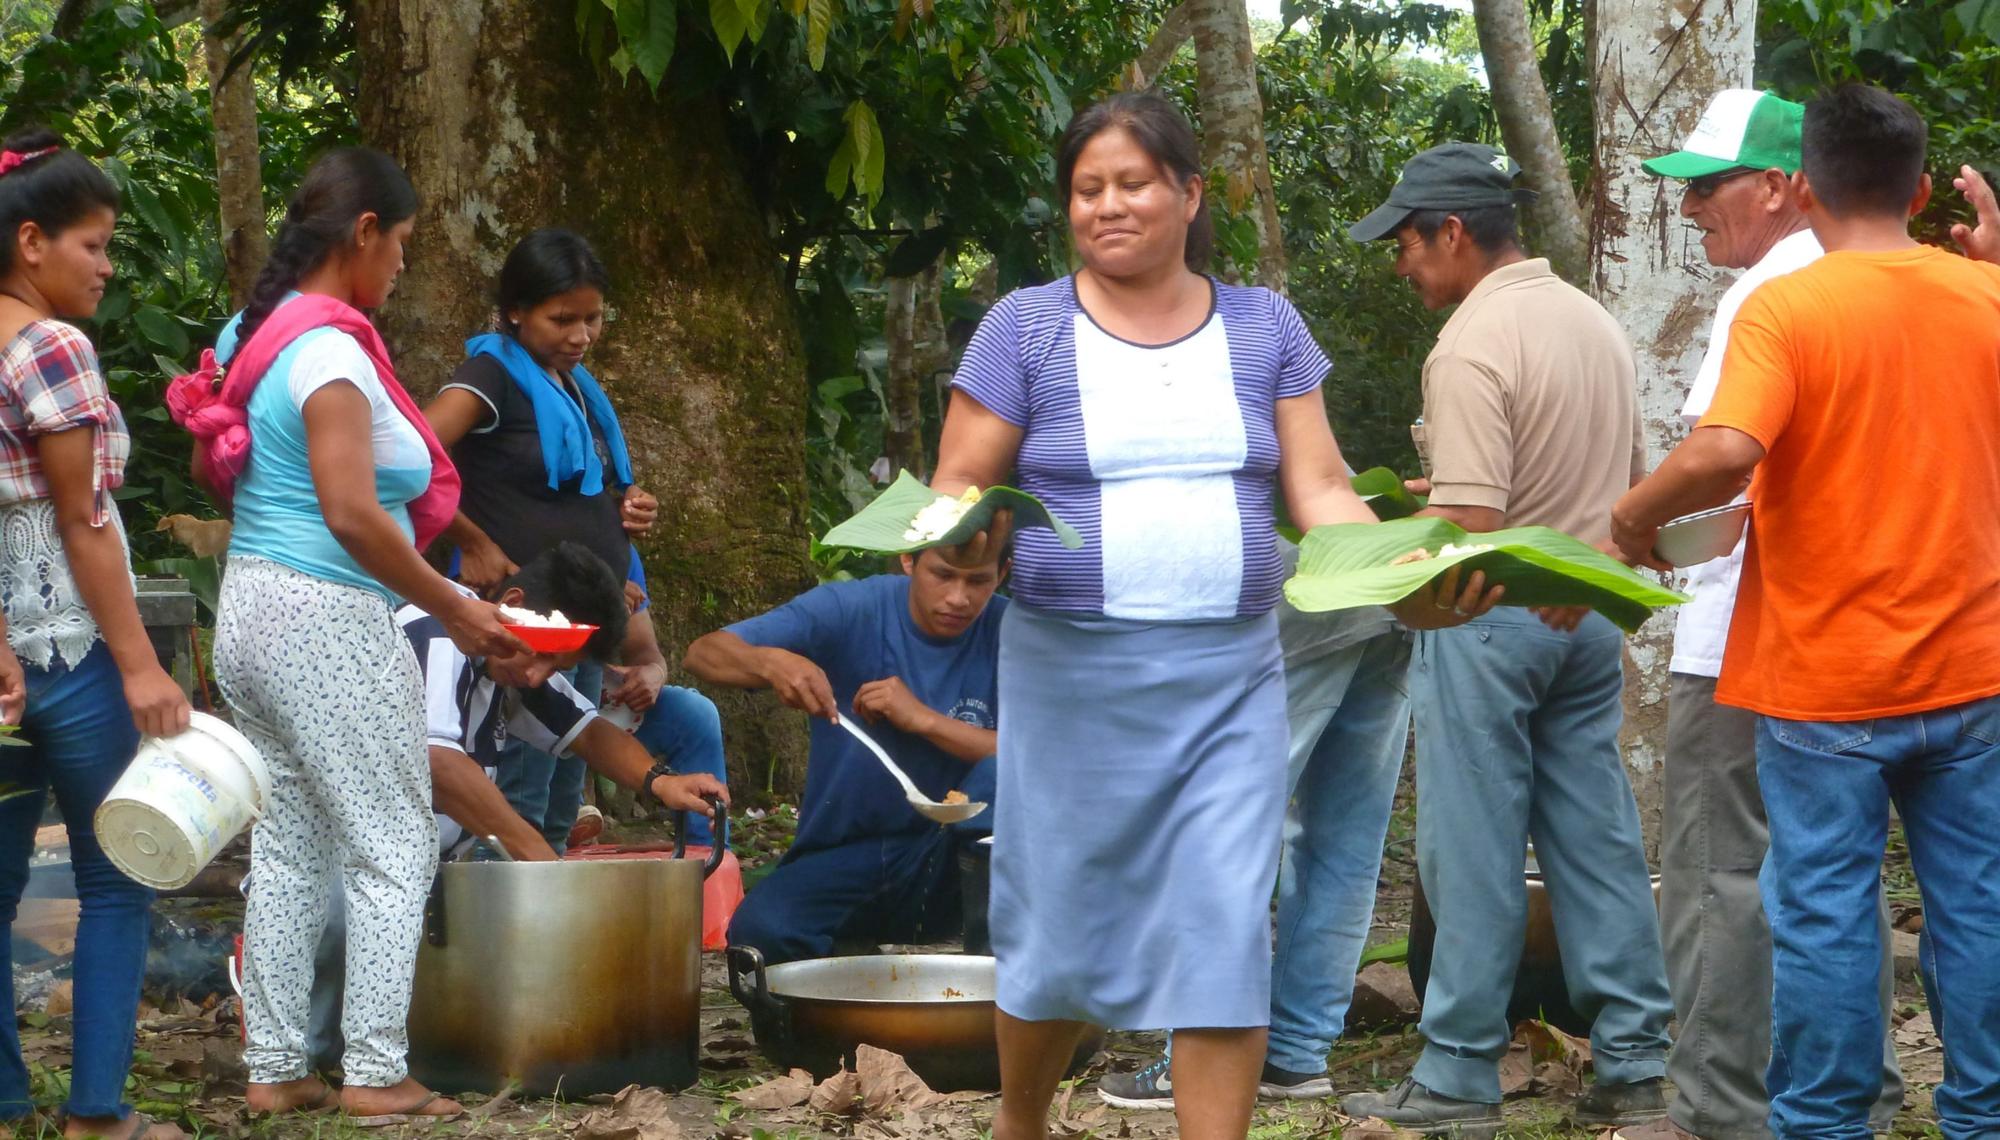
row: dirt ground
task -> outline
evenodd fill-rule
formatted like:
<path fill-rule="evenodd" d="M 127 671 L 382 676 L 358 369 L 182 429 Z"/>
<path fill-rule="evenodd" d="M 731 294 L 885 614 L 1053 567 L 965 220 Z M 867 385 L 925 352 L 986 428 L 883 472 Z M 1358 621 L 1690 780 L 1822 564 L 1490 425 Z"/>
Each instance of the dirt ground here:
<path fill-rule="evenodd" d="M 848 1083 L 823 1087 L 806 1104 L 807 1086 L 769 1083 L 783 1076 L 756 1051 L 744 1012 L 728 994 L 719 954 L 704 956 L 701 1081 L 676 1095 L 642 1088 L 576 1103 L 516 1099 L 507 1093 L 465 1096 L 467 1119 L 433 1126 L 362 1130 L 334 1116 L 250 1121 L 244 1111 L 235 999 L 174 1000 L 143 1010 L 131 1096 L 141 1108 L 202 1138 L 486 1137 L 567 1137 L 576 1140 L 803 1140 L 808 1137 L 985 1139 L 996 1098 L 964 1094 L 942 1097 L 908 1083 L 887 1054 Z M 1520 1087 L 1505 1105 L 1509 1136 L 1581 1140 L 1590 1134 L 1567 1121 L 1568 1102 L 1580 1080 L 1587 1080 L 1587 1047 L 1557 1033 L 1529 1028 L 1513 1059 Z M 1172 1137 L 1177 1134 L 1172 1113 L 1112 1110 L 1098 1099 L 1094 1084 L 1103 1073 L 1135 1069 L 1158 1055 L 1160 1035 L 1116 1033 L 1084 1074 L 1059 1094 L 1054 1135 L 1062 1140 Z M 1911 1137 L 1937 1134 L 1930 1116 L 1930 1089 L 1941 1077 L 1941 1054 L 1914 977 L 1900 979 L 1897 1041 L 1911 1089 L 1896 1133 Z M 1330 1058 L 1336 1087 L 1343 1091 L 1385 1087 L 1406 1073 L 1423 1043 L 1412 1026 L 1344 1039 Z M 66 994 L 58 992 L 19 1017 L 24 1050 L 34 1078 L 38 1105 L 60 1102 L 69 1064 Z M 1391 828 L 1371 943 L 1392 944 L 1406 934 L 1414 869 L 1413 818 L 1406 787 Z M 1386 1140 L 1388 1132 L 1342 1119 L 1330 1100 L 1258 1106 L 1252 1140 L 1351 1135 L 1350 1140 Z M 785 842 L 783 815 L 743 821 L 738 848 L 752 869 Z M 1913 926 L 1914 887 L 1899 847 L 1892 845 L 1887 884 L 1902 926 Z M 45 1122 L 24 1135 L 54 1140 L 57 1130 Z"/>

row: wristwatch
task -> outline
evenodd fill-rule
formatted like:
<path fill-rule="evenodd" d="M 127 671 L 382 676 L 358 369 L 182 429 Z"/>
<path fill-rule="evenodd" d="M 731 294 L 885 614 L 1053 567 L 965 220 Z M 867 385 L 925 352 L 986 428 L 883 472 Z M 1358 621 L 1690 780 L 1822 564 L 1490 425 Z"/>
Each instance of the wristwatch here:
<path fill-rule="evenodd" d="M 662 776 L 675 775 L 674 771 L 666 760 L 658 760 L 646 773 L 640 790 L 642 794 L 652 799 L 664 809 L 668 806 L 653 790 L 653 786 L 656 780 Z"/>

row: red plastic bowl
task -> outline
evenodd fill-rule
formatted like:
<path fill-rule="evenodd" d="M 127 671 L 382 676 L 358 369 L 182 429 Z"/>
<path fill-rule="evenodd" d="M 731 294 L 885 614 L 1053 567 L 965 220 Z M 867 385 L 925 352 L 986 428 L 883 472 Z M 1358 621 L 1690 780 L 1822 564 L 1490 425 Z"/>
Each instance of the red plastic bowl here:
<path fill-rule="evenodd" d="M 599 627 L 593 625 L 582 624 L 565 627 L 549 627 L 516 625 L 503 623 L 504 627 L 523 641 L 533 652 L 547 654 L 560 654 L 580 650 Z"/>

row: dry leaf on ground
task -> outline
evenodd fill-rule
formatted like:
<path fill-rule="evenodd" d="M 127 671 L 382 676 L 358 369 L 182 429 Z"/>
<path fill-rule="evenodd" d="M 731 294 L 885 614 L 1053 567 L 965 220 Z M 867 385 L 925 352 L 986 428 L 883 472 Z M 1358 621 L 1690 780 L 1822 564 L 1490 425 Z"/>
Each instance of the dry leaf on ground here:
<path fill-rule="evenodd" d="M 778 1110 L 806 1104 L 813 1093 L 814 1083 L 810 1073 L 803 1069 L 794 1068 L 788 1074 L 768 1080 L 758 1085 L 730 1094 L 733 1099 L 749 1108 L 761 1110 Z"/>
<path fill-rule="evenodd" d="M 1938 1041 L 1930 1011 L 1922 1011 L 1912 1016 L 1896 1028 L 1893 1033 L 1895 1044 L 1902 1049 L 1911 1049 L 1937 1045 Z"/>
<path fill-rule="evenodd" d="M 843 1069 L 816 1086 L 809 1096 L 808 1104 L 814 1111 L 839 1115 L 846 1115 L 854 1111 L 859 1097 L 859 1081 L 856 1073 Z"/>
<path fill-rule="evenodd" d="M 936 1104 L 940 1098 L 910 1067 L 900 1054 L 863 1044 L 856 1048 L 855 1069 L 864 1111 L 873 1116 L 890 1116 L 899 1108 L 921 1109 Z"/>
<path fill-rule="evenodd" d="M 1518 1025 L 1508 1050 L 1499 1064 L 1499 1077 L 1503 1098 L 1551 1094 L 1573 1096 L 1581 1091 L 1585 1077 L 1592 1069 L 1591 1051 L 1587 1042 L 1540 1021 L 1524 1021 Z"/>
<path fill-rule="evenodd" d="M 630 1085 L 614 1096 L 611 1107 L 598 1109 L 583 1118 L 573 1140 L 684 1140 L 684 1134 L 670 1113 L 671 1097 L 661 1089 Z"/>
<path fill-rule="evenodd" d="M 1419 1134 L 1413 1131 L 1399 1128 L 1383 1118 L 1371 1117 L 1357 1119 L 1334 1115 L 1341 1122 L 1340 1133 L 1342 1140 L 1416 1140 Z"/>

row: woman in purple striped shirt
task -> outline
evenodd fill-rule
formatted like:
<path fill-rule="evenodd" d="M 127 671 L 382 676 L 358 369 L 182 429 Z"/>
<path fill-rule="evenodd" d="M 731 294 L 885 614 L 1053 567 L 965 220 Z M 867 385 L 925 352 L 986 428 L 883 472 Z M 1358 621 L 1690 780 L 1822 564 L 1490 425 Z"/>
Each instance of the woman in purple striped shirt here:
<path fill-rule="evenodd" d="M 1173 1078 L 1183 1137 L 1245 1136 L 1265 1048 L 1270 960 L 1269 900 L 1276 872 L 1287 742 L 1282 669 L 1273 614 L 1284 572 L 1274 536 L 1274 489 L 1301 527 L 1375 518 L 1351 490 L 1318 388 L 1330 365 L 1287 300 L 1265 289 L 1226 285 L 1200 272 L 1212 245 L 1195 136 L 1180 113 L 1156 94 L 1120 94 L 1077 115 L 1061 139 L 1056 171 L 1081 269 L 1073 276 L 1005 296 L 980 324 L 955 377 L 935 484 L 943 493 L 1007 481 L 1010 473 L 1086 537 L 1081 550 L 1065 551 L 1042 529 L 1017 534 L 1012 597 L 1000 644 L 999 771 L 990 917 L 998 969 L 1003 1102 L 994 1123 L 995 1140 L 1042 1140 L 1052 1094 L 1083 1025 L 1176 1030 Z M 1456 625 L 1491 604 L 1476 575 L 1462 596 L 1450 580 L 1398 609 L 1412 626 Z"/>

